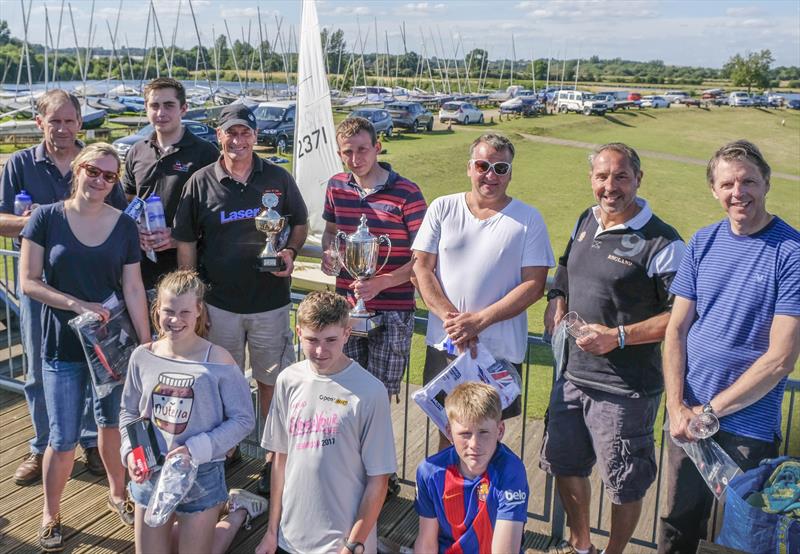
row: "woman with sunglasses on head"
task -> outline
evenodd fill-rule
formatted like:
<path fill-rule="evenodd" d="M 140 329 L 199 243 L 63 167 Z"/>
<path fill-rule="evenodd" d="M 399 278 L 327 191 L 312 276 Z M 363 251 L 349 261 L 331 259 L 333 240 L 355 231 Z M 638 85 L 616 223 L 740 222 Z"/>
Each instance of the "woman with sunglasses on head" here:
<path fill-rule="evenodd" d="M 106 319 L 110 312 L 102 304 L 112 296 L 125 303 L 140 342 L 147 342 L 149 334 L 146 299 L 139 266 L 140 252 L 137 227 L 134 221 L 106 203 L 106 198 L 117 184 L 120 161 L 113 147 L 105 142 L 85 147 L 72 162 L 72 191 L 68 200 L 37 208 L 23 230 L 20 267 L 22 291 L 43 304 L 42 323 L 43 330 L 42 347 L 44 392 L 50 424 L 50 441 L 43 459 L 44 508 L 39 537 L 40 546 L 46 551 L 57 551 L 63 548 L 60 514 L 61 496 L 71 473 L 87 395 L 91 394 L 98 428 L 99 448 L 109 482 L 108 508 L 118 513 L 125 525 L 133 525 L 133 506 L 125 493 L 125 469 L 119 461 L 120 435 L 118 425 L 122 387 L 117 387 L 107 396 L 98 399 L 92 386 L 88 366 L 79 339 L 67 322 L 78 314 L 93 313 Z"/>

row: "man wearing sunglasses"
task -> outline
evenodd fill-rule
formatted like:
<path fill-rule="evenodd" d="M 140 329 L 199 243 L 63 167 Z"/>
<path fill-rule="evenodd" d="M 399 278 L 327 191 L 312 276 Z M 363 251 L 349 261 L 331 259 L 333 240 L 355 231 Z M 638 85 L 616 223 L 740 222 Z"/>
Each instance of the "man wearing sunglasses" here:
<path fill-rule="evenodd" d="M 76 139 L 82 124 L 80 104 L 76 97 L 62 89 L 52 89 L 41 96 L 37 102 L 36 124 L 44 136 L 40 144 L 14 153 L 6 163 L 0 178 L 0 235 L 13 238 L 14 250 L 19 249 L 19 234 L 31 216 L 31 208 L 20 214 L 14 214 L 15 196 L 24 190 L 31 196 L 33 206 L 51 204 L 65 199 L 70 195 L 72 178 L 71 163 L 83 147 L 83 143 Z M 20 314 L 23 345 L 27 358 L 27 372 L 24 390 L 33 425 L 34 435 L 30 442 L 30 454 L 16 470 L 14 478 L 18 485 L 34 484 L 41 476 L 43 455 L 49 441 L 49 421 L 46 409 L 42 381 L 41 348 L 41 304 L 20 292 Z M 97 448 L 97 431 L 90 400 L 85 407 L 80 443 L 84 451 L 84 461 L 90 472 L 96 475 L 105 475 L 105 470 Z M 119 209 L 124 209 L 127 205 L 121 187 L 117 184 L 105 201 Z"/>
<path fill-rule="evenodd" d="M 487 132 L 472 143 L 466 170 L 472 187 L 468 192 L 438 197 L 430 205 L 412 247 L 416 259 L 414 271 L 419 291 L 429 310 L 426 359 L 423 376 L 424 384 L 434 378 L 454 357 L 454 352 L 446 350 L 448 342 L 461 352 L 475 349 L 479 340 L 496 359 L 505 359 L 520 367 L 527 349 L 527 308 L 542 297 L 548 269 L 555 264 L 545 224 L 538 210 L 508 195 L 508 188 L 512 177 L 513 143 L 503 136 Z M 519 398 L 503 412 L 503 419 L 521 414 L 521 403 Z M 439 450 L 449 445 L 447 438 L 440 435 Z"/>
<path fill-rule="evenodd" d="M 636 527 L 644 496 L 656 477 L 653 427 L 663 387 L 660 349 L 673 299 L 669 289 L 686 247 L 677 231 L 654 215 L 648 203 L 637 196 L 643 174 L 639 157 L 633 148 L 619 142 L 600 146 L 590 157 L 590 182 L 597 204 L 581 213 L 556 271 L 545 315 L 545 327 L 550 334 L 570 309 L 586 321 L 589 333 L 568 342 L 566 368 L 553 387 L 547 417 L 539 467 L 555 476 L 559 493 L 566 510 L 570 534 L 569 543 L 577 554 L 596 554 L 590 538 L 589 512 L 592 495 L 588 477 L 596 463 L 612 505 L 611 529 L 605 554 L 622 554 Z"/>

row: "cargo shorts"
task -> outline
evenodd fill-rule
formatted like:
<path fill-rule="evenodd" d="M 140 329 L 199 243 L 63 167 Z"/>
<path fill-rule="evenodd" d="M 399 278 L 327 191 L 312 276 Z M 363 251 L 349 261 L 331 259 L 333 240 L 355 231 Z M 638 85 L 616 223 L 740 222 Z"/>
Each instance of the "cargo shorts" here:
<path fill-rule="evenodd" d="M 545 429 L 540 456 L 540 468 L 553 475 L 562 476 L 588 477 L 597 462 L 601 477 L 611 501 L 615 504 L 634 502 L 643 498 L 657 476 L 653 428 L 660 401 L 660 394 L 654 396 L 634 398 L 577 385 L 562 376 L 556 382 L 551 393 L 550 404 L 545 417 Z"/>

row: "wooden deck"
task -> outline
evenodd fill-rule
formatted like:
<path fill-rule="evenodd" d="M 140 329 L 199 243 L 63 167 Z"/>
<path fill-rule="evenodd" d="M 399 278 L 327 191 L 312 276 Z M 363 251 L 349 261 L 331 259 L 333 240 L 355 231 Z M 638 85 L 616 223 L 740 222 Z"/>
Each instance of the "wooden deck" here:
<path fill-rule="evenodd" d="M 13 474 L 18 464 L 27 454 L 32 431 L 26 405 L 21 395 L 0 390 L 0 553 L 19 554 L 38 552 L 36 534 L 39 526 L 43 499 L 41 483 L 21 488 L 13 482 Z M 133 531 L 121 525 L 116 515 L 110 514 L 105 505 L 106 479 L 92 476 L 78 460 L 64 493 L 62 509 L 66 552 L 118 553 L 133 552 Z M 399 546 L 411 547 L 417 531 L 417 518 L 412 506 L 413 488 L 410 484 L 418 463 L 425 455 L 426 419 L 413 403 L 409 407 L 408 434 L 405 461 L 403 455 L 404 403 L 393 404 L 393 417 L 398 456 L 398 474 L 407 479 L 400 496 L 386 503 L 379 519 L 379 535 L 396 547 L 386 552 L 399 552 Z M 558 541 L 550 537 L 550 526 L 548 506 L 553 500 L 545 494 L 546 476 L 537 466 L 542 429 L 542 422 L 530 421 L 526 431 L 524 459 L 528 469 L 531 494 L 529 509 L 536 516 L 530 518 L 526 527 L 525 547 L 530 552 L 545 551 Z M 260 461 L 246 458 L 244 462 L 234 467 L 227 475 L 228 486 L 254 489 Z M 266 523 L 266 516 L 255 521 L 251 531 L 240 531 L 230 552 L 250 553 L 264 534 Z M 521 444 L 521 430 L 520 417 L 508 424 L 505 442 L 518 452 Z M 646 506 L 637 535 L 647 541 L 654 503 L 651 498 Z M 627 552 L 653 552 L 647 548 L 631 545 Z M 428 428 L 429 445 L 435 444 L 435 431 Z M 593 513 L 597 514 L 599 495 L 595 495 Z M 603 537 L 595 537 L 595 544 L 604 544 Z M 600 521 L 604 528 L 608 528 L 608 521 Z"/>

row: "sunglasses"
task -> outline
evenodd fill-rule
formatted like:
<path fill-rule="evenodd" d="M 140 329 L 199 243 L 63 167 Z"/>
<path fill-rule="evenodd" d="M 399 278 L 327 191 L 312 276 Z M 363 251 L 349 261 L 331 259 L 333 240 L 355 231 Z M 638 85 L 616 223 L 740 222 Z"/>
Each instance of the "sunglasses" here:
<path fill-rule="evenodd" d="M 84 170 L 88 177 L 92 178 L 96 178 L 102 175 L 104 181 L 109 184 L 115 184 L 118 180 L 119 176 L 118 173 L 109 171 L 104 171 L 88 163 L 84 163 L 79 165 Z"/>
<path fill-rule="evenodd" d="M 495 174 L 500 176 L 508 174 L 511 170 L 512 164 L 508 162 L 499 162 L 491 163 L 486 160 L 480 160 L 472 159 L 470 161 L 475 169 L 481 174 L 485 174 L 490 170 L 494 171 Z"/>

